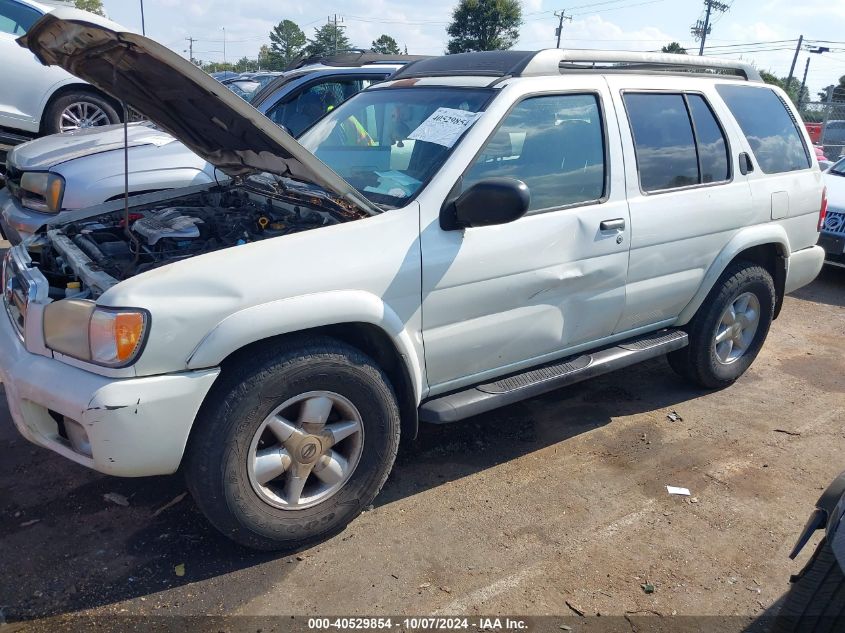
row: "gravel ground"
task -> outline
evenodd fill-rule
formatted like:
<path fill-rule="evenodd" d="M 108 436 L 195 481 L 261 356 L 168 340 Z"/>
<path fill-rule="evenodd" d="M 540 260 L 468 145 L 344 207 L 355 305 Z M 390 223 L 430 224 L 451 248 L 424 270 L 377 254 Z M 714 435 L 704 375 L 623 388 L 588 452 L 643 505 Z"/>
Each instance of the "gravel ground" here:
<path fill-rule="evenodd" d="M 86 470 L 23 441 L 13 429 L 4 402 L 0 414 L 0 622 L 83 613 L 88 615 L 467 614 L 664 615 L 736 615 L 751 619 L 768 612 L 787 589 L 788 577 L 801 568 L 817 540 L 794 563 L 786 557 L 821 490 L 845 467 L 845 270 L 825 270 L 814 284 L 789 297 L 760 357 L 745 377 L 728 390 L 707 394 L 684 385 L 661 359 L 447 427 L 423 427 L 418 443 L 403 453 L 376 505 L 338 536 L 315 547 L 286 555 L 255 554 L 236 547 L 210 529 L 196 510 L 178 476 L 143 480 L 116 480 Z M 690 488 L 693 498 L 669 497 L 666 484 Z M 126 497 L 128 507 L 105 499 L 110 492 Z"/>

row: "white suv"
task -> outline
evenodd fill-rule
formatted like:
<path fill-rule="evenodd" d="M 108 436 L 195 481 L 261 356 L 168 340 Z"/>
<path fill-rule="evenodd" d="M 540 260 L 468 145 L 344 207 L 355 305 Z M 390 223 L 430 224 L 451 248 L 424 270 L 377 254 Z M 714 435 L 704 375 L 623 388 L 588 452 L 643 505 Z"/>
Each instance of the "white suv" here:
<path fill-rule="evenodd" d="M 22 245 L 12 248 L 4 265 L 5 305 L 10 317 L 0 322 L 0 370 L 14 423 L 27 439 L 104 473 L 123 476 L 161 475 L 183 468 L 196 503 L 221 532 L 250 547 L 271 549 L 324 537 L 342 528 L 372 502 L 391 470 L 401 436 L 413 439 L 419 421 L 449 423 L 668 352 L 671 367 L 702 388 L 727 388 L 747 370 L 761 348 L 785 295 L 815 279 L 825 254 L 815 245 L 824 204 L 821 174 L 797 115 L 782 91 L 764 84 L 750 65 L 704 58 L 588 51 L 495 52 L 454 55 L 417 62 L 337 107 L 297 141 L 186 61 L 148 39 L 56 15 L 41 20 L 25 40 L 42 60 L 64 66 L 129 103 L 235 179 L 227 184 L 159 194 L 121 212 L 82 211 L 48 231 L 35 263 Z"/>
<path fill-rule="evenodd" d="M 18 141 L 37 134 L 50 134 L 120 122 L 120 103 L 103 92 L 58 67 L 47 68 L 40 64 L 30 51 L 19 46 L 16 41 L 42 16 L 52 11 L 53 7 L 30 0 L 0 0 L 0 59 L 4 60 L 0 68 L 0 135 L 11 141 Z M 80 15 L 93 15 L 80 11 Z"/>

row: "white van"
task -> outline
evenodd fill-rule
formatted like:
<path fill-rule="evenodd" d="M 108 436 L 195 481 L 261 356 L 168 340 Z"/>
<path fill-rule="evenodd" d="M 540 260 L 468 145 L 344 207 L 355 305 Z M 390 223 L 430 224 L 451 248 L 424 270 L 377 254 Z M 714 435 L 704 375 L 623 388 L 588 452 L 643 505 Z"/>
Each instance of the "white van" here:
<path fill-rule="evenodd" d="M 197 505 L 224 534 L 252 548 L 272 549 L 319 539 L 338 531 L 372 502 L 391 470 L 401 436 L 413 439 L 419 420 L 444 424 L 667 353 L 673 369 L 708 390 L 728 387 L 747 370 L 761 348 L 786 294 L 814 280 L 825 256 L 816 243 L 825 206 L 821 173 L 798 115 L 782 91 L 764 84 L 746 63 L 695 57 L 592 51 L 491 52 L 447 56 L 416 62 L 337 107 L 297 141 L 181 57 L 148 39 L 58 11 L 37 23 L 23 40 L 44 62 L 61 65 L 140 111 L 233 178 L 231 182 L 151 194 L 121 212 L 79 211 L 49 229 L 31 258 L 25 244 L 10 249 L 3 272 L 7 317 L 0 320 L 0 372 L 14 422 L 27 439 L 106 474 L 135 477 L 173 473 L 182 466 Z"/>

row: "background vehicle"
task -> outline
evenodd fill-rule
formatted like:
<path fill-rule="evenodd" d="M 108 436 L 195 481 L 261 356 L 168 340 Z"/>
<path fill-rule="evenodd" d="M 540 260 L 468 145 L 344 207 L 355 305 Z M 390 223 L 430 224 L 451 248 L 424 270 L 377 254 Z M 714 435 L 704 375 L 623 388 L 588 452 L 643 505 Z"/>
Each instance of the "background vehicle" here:
<path fill-rule="evenodd" d="M 825 535 L 804 568 L 790 580 L 791 585 L 775 623 L 773 633 L 815 633 L 821 631 L 840 631 L 845 629 L 845 541 L 845 526 L 842 519 L 845 514 L 845 473 L 838 476 L 821 496 L 789 557 L 794 560 L 817 530 L 825 530 Z"/>
<path fill-rule="evenodd" d="M 845 120 L 829 120 L 823 129 L 819 143 L 824 147 L 825 155 L 832 161 L 836 161 L 841 157 L 845 156 Z"/>
<path fill-rule="evenodd" d="M 827 188 L 827 198 L 828 202 L 827 213 L 821 229 L 821 233 L 818 244 L 826 250 L 826 264 L 845 268 L 845 157 L 829 168 L 824 174 L 824 181 Z"/>
<path fill-rule="evenodd" d="M 101 472 L 132 477 L 184 471 L 195 502 L 222 533 L 250 547 L 273 549 L 326 537 L 341 529 L 373 501 L 391 470 L 401 435 L 413 439 L 419 422 L 453 422 L 667 353 L 675 371 L 707 390 L 729 387 L 747 370 L 762 347 L 786 294 L 808 283 L 819 273 L 825 253 L 816 244 L 823 205 L 822 177 L 789 98 L 746 63 L 687 56 L 560 50 L 459 54 L 417 61 L 332 109 L 297 141 L 181 57 L 145 38 L 119 33 L 97 23 L 64 22 L 58 14 L 43 18 L 24 42 L 126 101 L 235 179 L 218 186 L 155 194 L 119 214 L 86 209 L 47 230 L 35 263 L 23 244 L 11 248 L 4 265 L 6 319 L 0 317 L 0 370 L 14 424 L 27 439 Z M 146 62 L 122 82 L 120 61 L 130 54 Z"/>
<path fill-rule="evenodd" d="M 0 141 L 19 142 L 33 136 L 113 124 L 121 120 L 122 110 L 121 104 L 105 93 L 56 66 L 47 67 L 41 64 L 30 51 L 17 45 L 16 39 L 22 35 L 41 17 L 54 8 L 29 0 L 0 0 L 0 57 L 3 61 L 0 71 L 0 130 Z M 91 14 L 80 12 L 79 16 L 90 16 Z"/>
<path fill-rule="evenodd" d="M 262 73 L 245 73 L 233 78 L 222 80 L 221 82 L 234 92 L 249 102 L 250 102 L 260 89 L 282 74 L 278 72 L 264 72 Z"/>
<path fill-rule="evenodd" d="M 0 229 L 12 243 L 19 243 L 23 236 L 34 234 L 47 222 L 61 222 L 62 216 L 55 213 L 88 207 L 122 197 L 124 189 L 123 126 L 108 129 L 79 131 L 69 135 L 50 136 L 19 145 L 9 152 L 6 162 L 8 189 L 0 192 Z M 368 55 L 360 66 L 341 66 L 336 58 L 326 58 L 322 63 L 308 65 L 284 75 L 272 77 L 253 97 L 252 106 L 296 136 L 334 107 L 363 88 L 385 79 L 405 63 L 391 56 Z M 129 125 L 129 192 L 135 194 L 214 182 L 224 176 L 170 135 L 149 124 Z M 47 180 L 41 180 L 44 191 L 26 192 L 21 186 L 22 180 L 36 174 L 57 179 L 59 190 L 48 206 L 45 197 Z M 343 63 L 356 63 L 362 58 L 343 56 Z"/>

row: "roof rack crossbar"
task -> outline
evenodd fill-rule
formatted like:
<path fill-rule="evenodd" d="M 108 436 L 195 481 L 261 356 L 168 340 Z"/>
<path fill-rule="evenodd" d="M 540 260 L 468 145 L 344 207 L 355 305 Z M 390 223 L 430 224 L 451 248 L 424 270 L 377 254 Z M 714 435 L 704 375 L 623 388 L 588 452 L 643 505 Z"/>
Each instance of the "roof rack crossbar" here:
<path fill-rule="evenodd" d="M 688 72 L 719 71 L 742 77 L 748 81 L 763 82 L 759 72 L 751 64 L 742 61 L 689 55 L 579 49 L 547 49 L 536 53 L 520 72 L 520 76 L 547 75 L 563 72 L 588 70 L 597 71 L 620 71 L 639 72 L 662 71 Z"/>

